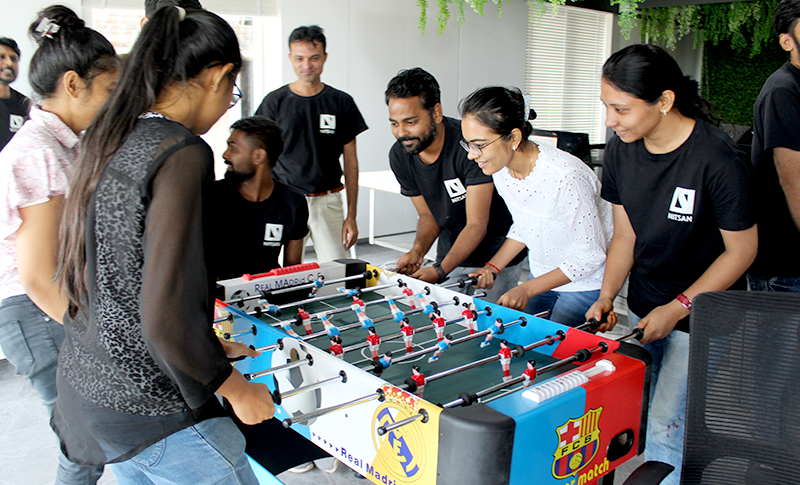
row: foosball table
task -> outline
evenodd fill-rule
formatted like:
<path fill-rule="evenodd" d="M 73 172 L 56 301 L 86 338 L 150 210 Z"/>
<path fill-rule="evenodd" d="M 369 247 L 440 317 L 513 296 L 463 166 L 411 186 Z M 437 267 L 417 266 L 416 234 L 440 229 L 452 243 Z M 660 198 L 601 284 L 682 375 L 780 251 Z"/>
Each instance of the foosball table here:
<path fill-rule="evenodd" d="M 334 262 L 305 264 L 220 282 L 214 327 L 221 335 L 255 347 L 262 355 L 234 363 L 246 378 L 267 384 L 276 403 L 275 418 L 374 483 L 388 485 L 415 484 L 587 484 L 595 482 L 644 449 L 649 378 L 649 355 L 642 347 L 622 341 L 609 340 L 589 332 L 592 322 L 575 329 L 480 300 L 480 289 L 472 297 L 462 293 L 471 280 L 434 285 L 401 275 L 387 275 L 361 260 L 339 260 Z"/>

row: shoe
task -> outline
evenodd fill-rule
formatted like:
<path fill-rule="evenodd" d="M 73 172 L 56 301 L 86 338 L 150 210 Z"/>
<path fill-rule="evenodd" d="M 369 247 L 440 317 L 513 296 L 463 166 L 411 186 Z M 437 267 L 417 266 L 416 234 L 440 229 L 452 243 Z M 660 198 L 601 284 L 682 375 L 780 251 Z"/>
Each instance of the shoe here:
<path fill-rule="evenodd" d="M 511 376 L 504 376 L 503 378 L 503 382 L 507 382 L 513 379 L 513 377 Z"/>
<path fill-rule="evenodd" d="M 335 457 L 329 457 L 315 460 L 314 459 L 313 464 L 318 468 L 327 473 L 333 473 L 337 470 L 339 462 Z"/>
<path fill-rule="evenodd" d="M 309 462 L 302 464 L 288 470 L 292 473 L 299 474 L 305 473 L 313 469 L 314 467 L 314 463 L 313 461 L 309 461 Z"/>
<path fill-rule="evenodd" d="M 490 342 L 484 341 L 480 343 L 480 348 L 484 348 L 490 345 Z"/>
<path fill-rule="evenodd" d="M 432 363 L 438 360 L 438 357 L 434 356 L 432 356 L 428 358 L 428 363 Z"/>

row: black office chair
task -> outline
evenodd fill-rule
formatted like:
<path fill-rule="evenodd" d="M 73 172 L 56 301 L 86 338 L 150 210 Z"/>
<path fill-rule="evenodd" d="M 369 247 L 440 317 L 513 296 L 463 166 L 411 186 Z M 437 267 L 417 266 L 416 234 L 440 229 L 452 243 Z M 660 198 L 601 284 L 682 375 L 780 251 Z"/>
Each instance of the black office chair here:
<path fill-rule="evenodd" d="M 695 299 L 690 323 L 691 331 L 685 445 L 681 484 L 736 484 L 755 485 L 778 484 L 800 484 L 800 294 L 764 292 L 740 292 L 730 291 L 701 294 Z M 625 485 L 660 482 L 643 476 L 654 463 L 648 461 L 626 480 Z"/>

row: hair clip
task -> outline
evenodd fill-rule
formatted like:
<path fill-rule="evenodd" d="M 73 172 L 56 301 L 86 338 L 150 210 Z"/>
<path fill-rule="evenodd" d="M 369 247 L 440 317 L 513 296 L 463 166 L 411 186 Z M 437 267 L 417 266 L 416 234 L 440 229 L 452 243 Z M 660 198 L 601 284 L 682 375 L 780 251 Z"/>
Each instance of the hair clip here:
<path fill-rule="evenodd" d="M 185 9 L 177 5 L 174 7 L 178 10 L 179 16 L 179 22 L 183 21 L 185 18 L 187 13 Z"/>
<path fill-rule="evenodd" d="M 523 95 L 524 103 L 524 107 L 525 111 L 524 112 L 527 117 L 526 119 L 529 121 L 535 120 L 537 118 L 537 114 L 531 106 L 531 96 L 527 94 Z"/>
<path fill-rule="evenodd" d="M 42 37 L 53 38 L 52 34 L 56 33 L 60 30 L 60 26 L 52 20 L 44 17 L 36 27 L 35 32 L 40 34 Z"/>

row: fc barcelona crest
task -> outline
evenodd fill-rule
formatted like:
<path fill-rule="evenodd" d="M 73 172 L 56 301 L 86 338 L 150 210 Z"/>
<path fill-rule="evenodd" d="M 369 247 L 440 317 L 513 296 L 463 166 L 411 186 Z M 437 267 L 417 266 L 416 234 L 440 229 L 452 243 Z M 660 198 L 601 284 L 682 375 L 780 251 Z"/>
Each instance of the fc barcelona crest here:
<path fill-rule="evenodd" d="M 555 430 L 558 437 L 558 446 L 554 454 L 553 476 L 559 480 L 574 475 L 591 462 L 595 455 L 599 446 L 600 430 L 598 426 L 603 407 L 587 412 L 583 417 L 572 419 Z"/>

